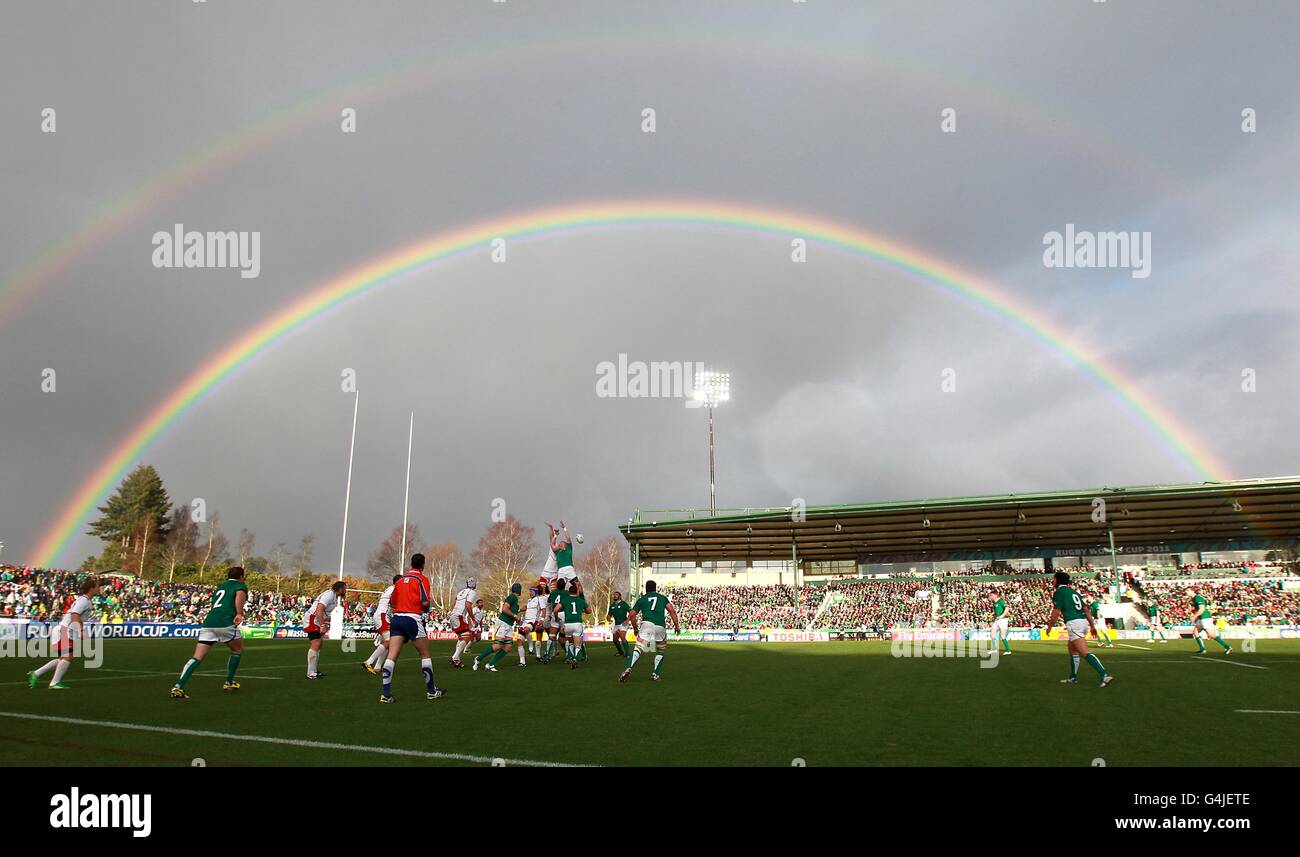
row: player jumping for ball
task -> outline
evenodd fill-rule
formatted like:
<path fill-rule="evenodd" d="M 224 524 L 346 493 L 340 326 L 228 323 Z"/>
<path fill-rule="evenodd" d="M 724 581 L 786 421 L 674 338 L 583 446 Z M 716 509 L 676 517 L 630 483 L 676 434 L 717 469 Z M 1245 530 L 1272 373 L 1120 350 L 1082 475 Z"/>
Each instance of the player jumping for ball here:
<path fill-rule="evenodd" d="M 1055 588 L 1052 600 L 1053 608 L 1045 627 L 1049 632 L 1059 620 L 1063 620 L 1067 633 L 1067 646 L 1070 656 L 1070 670 L 1069 677 L 1060 681 L 1066 684 L 1078 684 L 1077 671 L 1081 659 L 1085 659 L 1100 674 L 1100 687 L 1105 687 L 1114 680 L 1096 656 L 1088 652 L 1087 639 L 1090 630 L 1095 633 L 1095 627 L 1081 597 L 1070 585 L 1070 577 L 1068 573 L 1057 571 L 1054 576 Z"/>
<path fill-rule="evenodd" d="M 227 645 L 230 651 L 223 691 L 235 691 L 241 687 L 234 679 L 242 656 L 242 632 L 240 627 L 244 619 L 244 611 L 249 591 L 244 581 L 245 572 L 242 567 L 234 566 L 227 571 L 227 579 L 217 587 L 210 598 L 209 610 L 205 617 L 192 658 L 185 664 L 180 676 L 170 692 L 171 698 L 189 699 L 185 686 L 215 644 L 222 643 Z"/>
<path fill-rule="evenodd" d="M 416 552 L 411 558 L 411 567 L 394 585 L 394 591 L 390 602 L 392 613 L 388 654 L 381 671 L 383 685 L 379 702 L 387 704 L 395 702 L 392 692 L 392 679 L 396 662 L 406 642 L 414 645 L 421 659 L 420 663 L 426 686 L 426 699 L 433 700 L 442 698 L 447 691 L 436 687 L 424 618 L 429 609 L 431 585 L 424 573 L 425 555 Z"/>
<path fill-rule="evenodd" d="M 654 664 L 651 676 L 652 680 L 658 681 L 661 677 L 662 664 L 666 653 L 667 643 L 665 612 L 672 618 L 675 634 L 680 635 L 680 623 L 675 608 L 667 597 L 657 592 L 655 581 L 646 581 L 646 592 L 635 602 L 629 615 L 637 644 L 628 658 L 626 667 L 619 677 L 619 683 L 627 681 L 640 657 L 653 648 L 655 652 Z"/>

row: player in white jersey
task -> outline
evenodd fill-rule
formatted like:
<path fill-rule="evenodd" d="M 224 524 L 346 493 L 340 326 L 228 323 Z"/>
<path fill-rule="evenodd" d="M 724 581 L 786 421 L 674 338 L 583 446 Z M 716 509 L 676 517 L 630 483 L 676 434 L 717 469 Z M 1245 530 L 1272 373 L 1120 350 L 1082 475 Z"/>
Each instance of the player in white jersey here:
<path fill-rule="evenodd" d="M 403 577 L 399 574 L 392 577 L 393 583 L 383 591 L 379 599 L 373 619 L 373 623 L 376 630 L 374 641 L 375 649 L 371 656 L 364 662 L 363 667 L 373 675 L 380 675 L 382 665 L 386 657 L 390 633 L 390 603 L 396 583 Z"/>
<path fill-rule="evenodd" d="M 558 572 L 557 560 L 553 545 L 555 536 L 554 528 L 547 522 L 548 531 L 550 529 L 550 535 L 548 539 L 548 553 L 543 570 L 540 574 L 540 577 L 545 583 L 548 592 L 551 587 L 551 582 L 556 579 Z"/>
<path fill-rule="evenodd" d="M 544 617 L 547 610 L 547 602 L 541 586 L 534 586 L 529 589 L 530 596 L 525 605 L 524 617 L 519 629 L 521 640 L 519 648 L 519 657 L 521 666 L 526 663 L 526 650 L 531 649 L 535 658 L 541 659 L 542 634 L 545 629 Z"/>
<path fill-rule="evenodd" d="M 91 599 L 100 592 L 99 580 L 91 577 L 81 585 L 82 593 L 63 615 L 59 624 L 55 641 L 55 658 L 27 675 L 29 687 L 35 688 L 40 677 L 53 669 L 53 674 L 48 689 L 57 690 L 68 689 L 61 682 L 71 664 L 73 655 L 77 647 L 77 641 L 85 637 L 84 623 L 94 621 L 94 605 Z"/>
<path fill-rule="evenodd" d="M 318 679 L 326 675 L 318 670 L 319 657 L 323 639 L 328 632 L 331 614 L 346 594 L 346 582 L 338 581 L 327 590 L 316 597 L 306 615 L 305 629 L 309 642 L 306 678 L 311 679 Z"/>
<path fill-rule="evenodd" d="M 455 651 L 450 661 L 451 665 L 456 668 L 463 668 L 461 657 L 464 652 L 473 643 L 473 606 L 478 599 L 477 592 L 477 580 L 471 576 L 466 582 L 466 587 L 458 593 L 450 618 L 453 632 L 458 636 Z"/>

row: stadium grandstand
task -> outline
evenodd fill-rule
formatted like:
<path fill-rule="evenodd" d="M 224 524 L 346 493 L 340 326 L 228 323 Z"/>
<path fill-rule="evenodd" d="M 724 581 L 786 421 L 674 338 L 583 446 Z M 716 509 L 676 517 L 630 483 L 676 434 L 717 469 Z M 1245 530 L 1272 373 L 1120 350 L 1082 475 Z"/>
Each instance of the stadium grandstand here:
<path fill-rule="evenodd" d="M 629 545 L 633 592 L 651 577 L 671 596 L 690 627 L 822 629 L 878 634 L 900 626 L 976 627 L 987 624 L 997 596 L 1007 599 L 1019 624 L 1042 620 L 1050 611 L 1050 575 L 1060 569 L 1071 573 L 1087 595 L 1103 603 L 1103 616 L 1120 629 L 1145 627 L 1147 603 L 1159 599 L 1168 623 L 1189 620 L 1183 592 L 1194 583 L 1205 589 L 1231 624 L 1295 624 L 1300 617 L 1300 584 L 1296 563 L 1300 518 L 1300 477 L 1132 487 L 831 506 L 794 506 L 707 511 L 690 509 L 638 511 L 621 529 Z"/>

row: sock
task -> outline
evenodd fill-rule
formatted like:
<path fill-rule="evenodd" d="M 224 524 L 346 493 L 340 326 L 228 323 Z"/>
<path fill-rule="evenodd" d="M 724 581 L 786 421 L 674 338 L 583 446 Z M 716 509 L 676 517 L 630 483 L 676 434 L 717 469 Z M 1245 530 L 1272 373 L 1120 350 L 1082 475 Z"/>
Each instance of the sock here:
<path fill-rule="evenodd" d="M 1080 660 L 1080 656 L 1071 654 L 1070 659 L 1070 672 L 1069 679 L 1077 679 L 1077 672 Z"/>
<path fill-rule="evenodd" d="M 428 692 L 432 693 L 437 689 L 434 680 L 432 664 L 432 660 L 427 658 L 421 660 L 421 668 L 424 675 Z"/>
<path fill-rule="evenodd" d="M 241 659 L 241 653 L 232 653 L 229 657 L 227 667 L 226 683 L 231 683 L 233 681 Z"/>
<path fill-rule="evenodd" d="M 639 649 L 633 649 L 629 657 L 627 664 L 627 669 L 632 669 L 640 657 L 641 653 Z"/>
<path fill-rule="evenodd" d="M 621 656 L 626 656 L 626 653 L 623 648 L 621 640 L 616 639 L 613 641 L 617 653 Z"/>
<path fill-rule="evenodd" d="M 1205 648 L 1203 642 L 1200 637 L 1194 637 L 1196 642 L 1200 653 L 1205 653 Z"/>
<path fill-rule="evenodd" d="M 459 660 L 464 649 L 465 640 L 461 639 L 458 639 L 456 645 L 453 660 Z"/>
<path fill-rule="evenodd" d="M 46 673 L 55 668 L 60 661 L 56 658 L 48 662 L 34 671 L 34 672 L 38 677 L 42 676 Z"/>
<path fill-rule="evenodd" d="M 395 669 L 395 662 L 391 659 L 385 659 L 382 669 L 383 695 L 391 698 L 391 690 L 392 676 Z"/>
<path fill-rule="evenodd" d="M 54 671 L 53 677 L 51 681 L 51 685 L 60 684 L 64 676 L 71 665 L 71 661 L 60 660 Z"/>
<path fill-rule="evenodd" d="M 192 675 L 200 665 L 201 662 L 191 657 L 187 662 L 175 686 L 183 689 Z"/>
<path fill-rule="evenodd" d="M 522 665 L 526 663 L 526 652 L 525 648 L 522 644 L 518 649 L 519 663 Z"/>
<path fill-rule="evenodd" d="M 585 641 L 579 644 L 579 656 L 581 660 L 586 661 L 587 657 L 585 645 Z"/>
<path fill-rule="evenodd" d="M 505 649 L 503 648 L 493 652 L 488 664 L 494 666 L 504 658 L 507 653 Z"/>
<path fill-rule="evenodd" d="M 1005 637 L 1002 637 L 1001 640 L 1006 652 L 1011 652 L 1010 642 L 1009 644 L 1009 638 Z"/>
<path fill-rule="evenodd" d="M 492 654 L 492 649 L 489 648 L 480 653 L 475 659 L 476 662 L 481 662 L 490 655 Z"/>
<path fill-rule="evenodd" d="M 1225 652 L 1230 649 L 1230 646 L 1225 642 L 1221 636 L 1214 639 L 1224 648 Z"/>
<path fill-rule="evenodd" d="M 1099 675 L 1104 677 L 1107 674 L 1103 666 L 1099 660 L 1095 655 L 1090 653 L 1087 657 L 1088 663 L 1097 671 Z"/>
<path fill-rule="evenodd" d="M 381 662 L 386 651 L 386 647 L 382 645 L 377 645 L 371 656 L 367 659 L 366 664 L 370 666 L 378 667 Z"/>
<path fill-rule="evenodd" d="M 656 653 L 654 660 L 653 673 L 656 674 L 661 674 L 661 668 L 665 655 L 662 653 Z"/>
<path fill-rule="evenodd" d="M 307 661 L 307 675 L 315 675 L 318 671 L 319 652 L 314 649 L 309 649 Z"/>

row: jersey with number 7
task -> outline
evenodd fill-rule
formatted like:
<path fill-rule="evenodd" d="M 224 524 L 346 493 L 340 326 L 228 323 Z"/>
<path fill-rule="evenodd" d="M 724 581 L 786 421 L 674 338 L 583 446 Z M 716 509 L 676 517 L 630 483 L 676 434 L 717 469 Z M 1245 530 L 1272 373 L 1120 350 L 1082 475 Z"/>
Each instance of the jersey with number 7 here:
<path fill-rule="evenodd" d="M 666 626 L 665 611 L 668 600 L 666 596 L 658 592 L 642 594 L 633 607 L 633 612 L 637 613 L 643 620 L 662 627 Z"/>

